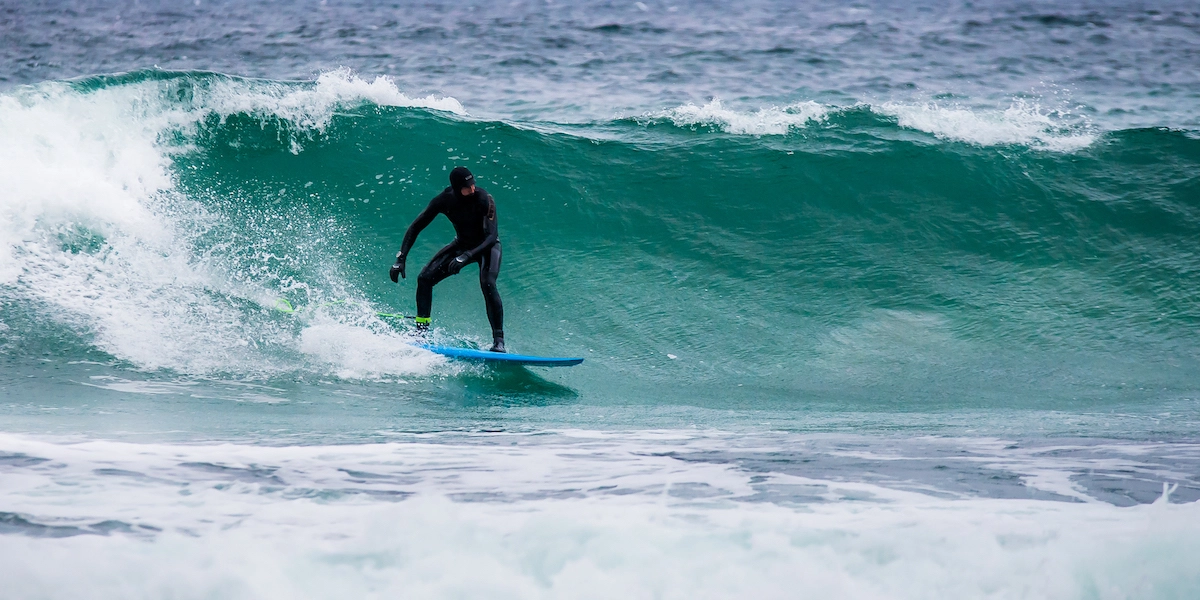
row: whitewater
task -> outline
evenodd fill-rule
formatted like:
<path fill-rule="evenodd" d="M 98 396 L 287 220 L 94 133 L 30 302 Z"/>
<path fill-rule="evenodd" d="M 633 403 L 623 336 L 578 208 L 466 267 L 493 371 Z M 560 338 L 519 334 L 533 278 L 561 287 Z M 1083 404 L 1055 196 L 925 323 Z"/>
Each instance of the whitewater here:
<path fill-rule="evenodd" d="M 1196 62 L 1200 16 L 1189 4 L 1023 3 L 820 6 L 755 0 L 736 10 L 713 3 L 389 5 L 332 1 L 307 3 L 50 3 L 9 9 L 0 80 L 0 596 L 16 598 L 735 598 L 1192 598 L 1199 592 L 1200 522 L 1200 252 L 1200 82 Z M 450 361 L 413 346 L 413 278 L 394 284 L 385 275 L 406 228 L 456 165 L 467 165 L 496 200 L 505 256 L 500 278 L 510 351 L 587 358 L 573 369 L 503 369 Z M 491 341 L 473 270 L 435 289 L 433 341 L 484 348 Z M 408 264 L 413 271 L 454 235 L 444 219 L 423 233 Z"/>

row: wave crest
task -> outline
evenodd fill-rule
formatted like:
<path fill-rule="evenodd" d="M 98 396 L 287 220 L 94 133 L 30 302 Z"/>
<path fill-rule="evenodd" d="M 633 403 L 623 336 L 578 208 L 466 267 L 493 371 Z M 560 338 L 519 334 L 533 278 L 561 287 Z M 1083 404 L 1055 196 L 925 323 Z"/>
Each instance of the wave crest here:
<path fill-rule="evenodd" d="M 754 135 L 785 135 L 795 128 L 803 127 L 812 122 L 822 122 L 830 112 L 832 108 L 812 101 L 800 102 L 781 107 L 773 106 L 758 109 L 751 112 L 738 111 L 727 107 L 717 98 L 702 106 L 697 106 L 691 103 L 651 114 L 650 119 L 667 119 L 680 127 L 708 126 L 717 128 L 727 133 Z"/>
<path fill-rule="evenodd" d="M 1065 152 L 1078 150 L 1093 144 L 1098 135 L 1086 120 L 1062 111 L 1046 111 L 1036 102 L 1017 100 L 1004 109 L 970 108 L 933 102 L 915 104 L 892 102 L 846 106 L 825 105 L 812 101 L 799 102 L 785 106 L 769 106 L 752 110 L 738 110 L 727 107 L 721 100 L 715 99 L 701 107 L 690 103 L 643 116 L 643 123 L 664 120 L 682 128 L 710 127 L 727 134 L 759 136 L 782 136 L 813 125 L 847 125 L 849 129 L 858 129 L 855 115 L 865 112 L 887 120 L 878 127 L 898 126 L 934 135 L 937 139 L 986 146 L 1024 145 L 1036 149 Z"/>
<path fill-rule="evenodd" d="M 929 133 L 940 139 L 963 142 L 984 146 L 1025 145 L 1030 147 L 1055 151 L 1075 151 L 1091 145 L 1098 136 L 1084 123 L 1072 123 L 1055 112 L 1045 111 L 1037 104 L 1018 100 L 1002 111 L 973 110 L 956 106 L 944 106 L 938 103 L 910 104 L 887 102 L 871 108 L 877 113 L 895 118 L 900 126 Z"/>

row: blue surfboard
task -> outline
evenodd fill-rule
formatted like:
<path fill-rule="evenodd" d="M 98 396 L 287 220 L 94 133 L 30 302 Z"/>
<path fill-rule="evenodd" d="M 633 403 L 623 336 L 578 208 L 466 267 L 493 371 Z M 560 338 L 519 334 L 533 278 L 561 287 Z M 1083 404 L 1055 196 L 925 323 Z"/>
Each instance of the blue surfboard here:
<path fill-rule="evenodd" d="M 420 345 L 419 347 L 452 359 L 481 361 L 531 366 L 562 367 L 578 365 L 583 362 L 585 358 L 571 358 L 545 357 L 526 355 L 494 352 L 472 349 L 427 345 Z"/>

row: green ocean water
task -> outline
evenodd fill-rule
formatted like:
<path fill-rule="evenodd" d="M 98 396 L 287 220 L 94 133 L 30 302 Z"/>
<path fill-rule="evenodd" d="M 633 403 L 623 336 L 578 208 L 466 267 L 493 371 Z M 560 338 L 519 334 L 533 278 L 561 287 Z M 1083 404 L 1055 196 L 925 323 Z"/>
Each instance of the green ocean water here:
<path fill-rule="evenodd" d="M 1199 369 L 1200 259 L 1193 244 L 1200 230 L 1200 142 L 1192 132 L 1163 129 L 1105 131 L 1038 125 L 1014 142 L 979 143 L 936 127 L 924 132 L 893 109 L 859 105 L 740 115 L 671 112 L 579 125 L 495 121 L 338 91 L 364 82 L 343 76 L 317 84 L 242 80 L 214 74 L 146 72 L 81 80 L 55 92 L 30 92 L 21 100 L 29 111 L 77 102 L 115 108 L 156 157 L 141 166 L 141 148 L 111 147 L 110 162 L 161 170 L 165 183 L 148 194 L 151 215 L 171 238 L 162 248 L 143 227 L 102 214 L 74 220 L 46 211 L 29 227 L 41 240 L 14 255 L 25 272 L 3 285 L 7 394 L 41 397 L 88 376 L 202 388 L 220 397 L 227 381 L 266 385 L 281 399 L 320 396 L 328 385 L 367 398 L 414 400 L 396 419 L 431 418 L 440 428 L 462 416 L 440 412 L 457 406 L 560 405 L 500 423 L 633 424 L 736 424 L 748 414 L 781 424 L 871 422 L 864 414 L 905 414 L 917 424 L 975 410 L 996 427 L 1035 431 L 1047 414 L 1066 413 L 1065 431 L 1120 431 L 1127 423 L 1103 425 L 1105 414 L 1137 415 L 1134 436 L 1194 426 Z M 511 348 L 524 353 L 585 356 L 584 367 L 552 372 L 502 372 L 445 366 L 404 355 L 407 324 L 375 313 L 413 313 L 414 278 L 393 285 L 385 274 L 404 231 L 456 164 L 468 166 L 496 199 L 505 254 L 500 282 Z M 478 345 L 489 331 L 473 271 L 437 286 L 433 317 L 439 340 Z M 412 272 L 454 235 L 443 219 L 422 235 L 409 260 Z M 33 281 L 63 281 L 55 271 L 79 260 L 100 266 L 84 282 L 32 292 Z M 114 335 L 122 319 L 148 326 L 135 340 Z M 160 253 L 167 261 L 151 267 L 129 258 L 134 250 Z M 1004 123 L 970 122 L 985 139 Z M 183 281 L 185 272 L 204 272 L 204 279 Z M 279 311 L 281 298 L 300 312 Z"/>

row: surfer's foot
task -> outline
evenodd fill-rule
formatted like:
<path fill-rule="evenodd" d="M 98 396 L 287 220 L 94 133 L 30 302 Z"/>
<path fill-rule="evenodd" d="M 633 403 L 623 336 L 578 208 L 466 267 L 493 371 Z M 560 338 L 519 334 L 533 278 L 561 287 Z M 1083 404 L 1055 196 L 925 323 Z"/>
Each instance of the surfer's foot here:
<path fill-rule="evenodd" d="M 415 320 L 416 335 L 420 337 L 424 337 L 428 335 L 431 319 L 427 318 L 417 317 Z"/>
<path fill-rule="evenodd" d="M 502 337 L 494 338 L 494 343 L 490 350 L 491 352 L 495 352 L 504 353 L 506 352 L 504 339 Z"/>

